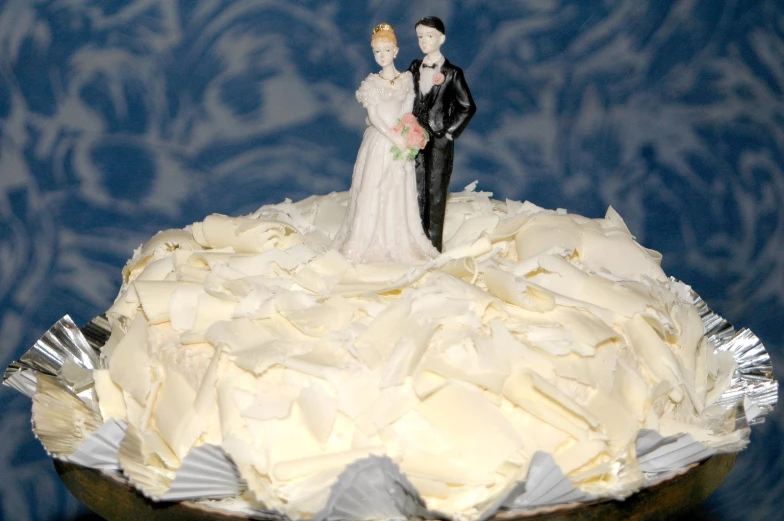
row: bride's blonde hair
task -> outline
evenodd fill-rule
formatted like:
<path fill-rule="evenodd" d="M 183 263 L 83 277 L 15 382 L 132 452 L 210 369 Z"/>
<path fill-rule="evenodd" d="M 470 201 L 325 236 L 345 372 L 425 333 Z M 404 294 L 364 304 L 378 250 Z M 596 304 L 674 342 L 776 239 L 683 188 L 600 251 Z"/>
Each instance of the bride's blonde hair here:
<path fill-rule="evenodd" d="M 379 42 L 387 42 L 391 43 L 397 48 L 397 40 L 394 31 L 393 27 L 387 23 L 381 23 L 374 28 L 370 43 L 373 45 Z"/>

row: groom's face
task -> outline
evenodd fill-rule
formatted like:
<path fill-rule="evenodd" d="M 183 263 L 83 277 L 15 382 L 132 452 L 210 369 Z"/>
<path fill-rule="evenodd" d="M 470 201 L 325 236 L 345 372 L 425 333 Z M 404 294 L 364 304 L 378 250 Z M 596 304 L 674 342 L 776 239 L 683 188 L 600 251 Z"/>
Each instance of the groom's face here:
<path fill-rule="evenodd" d="M 420 48 L 424 54 L 429 54 L 438 51 L 445 40 L 445 35 L 436 29 L 434 28 L 422 25 L 418 25 L 416 28 L 416 32 Z"/>

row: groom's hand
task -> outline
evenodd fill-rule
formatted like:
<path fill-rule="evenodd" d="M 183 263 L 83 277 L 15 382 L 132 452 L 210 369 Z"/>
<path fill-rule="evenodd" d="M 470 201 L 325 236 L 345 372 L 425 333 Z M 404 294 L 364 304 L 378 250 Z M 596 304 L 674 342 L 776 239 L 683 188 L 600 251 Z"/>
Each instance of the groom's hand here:
<path fill-rule="evenodd" d="M 449 146 L 453 141 L 452 135 L 445 131 L 440 131 L 435 133 L 431 141 L 433 146 L 437 148 L 445 148 Z"/>

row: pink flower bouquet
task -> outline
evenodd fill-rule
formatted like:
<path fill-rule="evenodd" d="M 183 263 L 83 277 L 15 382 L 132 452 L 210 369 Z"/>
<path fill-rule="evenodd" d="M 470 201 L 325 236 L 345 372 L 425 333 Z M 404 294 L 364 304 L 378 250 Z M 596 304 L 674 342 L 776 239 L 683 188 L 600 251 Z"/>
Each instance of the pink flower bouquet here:
<path fill-rule="evenodd" d="M 422 127 L 411 113 L 407 113 L 398 119 L 397 123 L 392 129 L 393 132 L 400 135 L 405 138 L 405 149 L 401 150 L 396 146 L 392 147 L 393 158 L 397 160 L 404 159 L 414 159 L 419 152 L 425 147 L 429 139 L 429 135 Z"/>

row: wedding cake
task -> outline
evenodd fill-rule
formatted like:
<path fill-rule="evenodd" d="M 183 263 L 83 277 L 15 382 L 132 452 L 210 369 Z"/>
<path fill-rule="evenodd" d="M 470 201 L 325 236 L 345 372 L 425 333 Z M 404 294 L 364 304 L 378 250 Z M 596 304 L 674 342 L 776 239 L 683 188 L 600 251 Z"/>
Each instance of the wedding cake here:
<path fill-rule="evenodd" d="M 247 501 L 298 518 L 315 516 L 325 506 L 334 483 L 349 464 L 374 454 L 391 458 L 431 508 L 456 518 L 471 518 L 513 484 L 525 479 L 535 453 L 548 453 L 571 482 L 586 493 L 620 497 L 640 488 L 644 481 L 634 444 L 641 429 L 652 429 L 664 436 L 686 433 L 709 448 L 738 433 L 718 434 L 712 424 L 714 404 L 728 386 L 735 366 L 730 352 L 714 353 L 685 285 L 668 279 L 660 267 L 660 255 L 639 245 L 613 208 L 599 220 L 514 201 L 498 201 L 471 186 L 448 198 L 442 255 L 422 262 L 354 264 L 329 247 L 343 220 L 348 194 L 338 193 L 264 206 L 246 217 L 211 216 L 184 229 L 162 231 L 135 252 L 124 269 L 122 289 L 108 314 L 113 333 L 101 353 L 107 367 L 93 372 L 102 419 L 123 419 L 137 440 L 139 463 L 173 474 L 190 452 L 204 444 L 218 445 L 230 455 L 248 486 Z"/>

